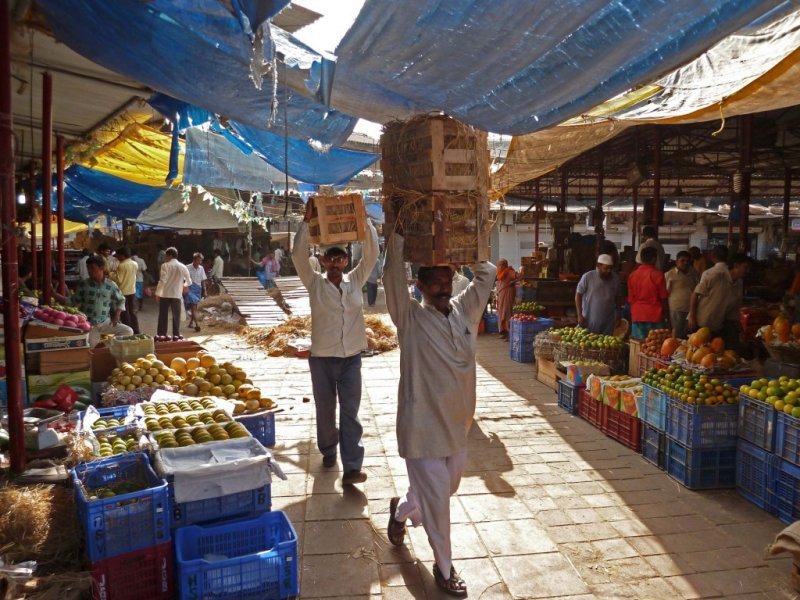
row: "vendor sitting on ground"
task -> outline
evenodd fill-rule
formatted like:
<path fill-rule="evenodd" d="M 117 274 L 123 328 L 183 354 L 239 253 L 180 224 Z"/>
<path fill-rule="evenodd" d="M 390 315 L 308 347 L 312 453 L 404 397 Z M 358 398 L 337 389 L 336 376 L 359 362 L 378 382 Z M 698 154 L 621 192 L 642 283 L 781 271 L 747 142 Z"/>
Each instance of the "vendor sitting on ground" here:
<path fill-rule="evenodd" d="M 597 259 L 596 269 L 585 273 L 581 278 L 577 286 L 575 300 L 578 321 L 578 325 L 586 328 L 593 332 L 612 335 L 616 322 L 619 286 L 619 276 L 613 272 L 613 258 L 606 254 L 601 254 Z"/>
<path fill-rule="evenodd" d="M 79 282 L 73 298 L 75 304 L 86 316 L 92 328 L 89 334 L 89 343 L 92 348 L 99 342 L 102 335 L 133 335 L 132 328 L 119 322 L 122 311 L 125 307 L 125 298 L 117 285 L 106 278 L 105 270 L 106 262 L 101 256 L 92 256 L 87 259 L 87 267 L 89 274 L 89 279 Z"/>

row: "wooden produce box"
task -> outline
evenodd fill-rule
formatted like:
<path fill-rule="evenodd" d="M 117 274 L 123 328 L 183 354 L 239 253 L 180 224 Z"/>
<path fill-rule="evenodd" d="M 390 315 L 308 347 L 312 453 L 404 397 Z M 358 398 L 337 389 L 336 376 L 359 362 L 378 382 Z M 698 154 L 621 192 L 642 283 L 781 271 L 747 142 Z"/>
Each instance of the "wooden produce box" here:
<path fill-rule="evenodd" d="M 639 340 L 630 339 L 628 343 L 629 345 L 629 363 L 628 374 L 629 374 L 635 377 L 640 377 L 639 368 L 639 356 L 641 349 L 641 341 Z"/>
<path fill-rule="evenodd" d="M 58 351 L 73 348 L 88 348 L 88 333 L 78 329 L 34 320 L 29 322 L 24 331 L 24 341 L 26 353 L 35 352 L 47 352 Z"/>
<path fill-rule="evenodd" d="M 109 347 L 100 347 L 90 350 L 91 382 L 104 382 L 110 375 L 113 369 L 117 367 L 117 361 L 111 353 Z M 155 353 L 158 358 L 168 365 L 172 359 L 179 356 L 185 358 L 195 356 L 197 352 L 204 348 L 195 342 L 186 340 L 179 342 L 157 342 L 155 345 Z"/>
<path fill-rule="evenodd" d="M 385 125 L 381 140 L 381 167 L 385 189 L 390 188 L 419 191 L 474 191 L 486 196 L 489 179 L 489 156 L 486 132 L 481 131 L 443 115 L 417 117 L 407 122 L 393 122 Z"/>
<path fill-rule="evenodd" d="M 48 375 L 58 373 L 66 373 L 80 371 L 88 371 L 90 367 L 90 352 L 88 348 L 74 348 L 65 350 L 26 354 L 26 368 L 29 373 L 40 375 Z"/>
<path fill-rule="evenodd" d="M 537 380 L 554 390 L 556 390 L 558 380 L 562 378 L 560 373 L 557 371 L 555 363 L 553 361 L 542 359 L 536 359 L 537 369 Z"/>
<path fill-rule="evenodd" d="M 404 236 L 404 257 L 405 261 L 427 265 L 441 265 L 450 263 L 469 264 L 490 260 L 489 240 L 492 224 L 489 218 L 489 208 L 486 196 L 470 192 L 458 193 L 432 192 L 425 194 L 419 194 L 414 198 L 407 194 L 403 196 L 387 196 L 384 202 L 386 221 L 391 230 L 397 226 Z"/>
<path fill-rule="evenodd" d="M 308 225 L 310 243 L 317 245 L 324 245 L 362 241 L 366 240 L 366 230 L 365 211 L 362 196 L 356 193 L 336 196 L 314 196 L 312 217 Z"/>

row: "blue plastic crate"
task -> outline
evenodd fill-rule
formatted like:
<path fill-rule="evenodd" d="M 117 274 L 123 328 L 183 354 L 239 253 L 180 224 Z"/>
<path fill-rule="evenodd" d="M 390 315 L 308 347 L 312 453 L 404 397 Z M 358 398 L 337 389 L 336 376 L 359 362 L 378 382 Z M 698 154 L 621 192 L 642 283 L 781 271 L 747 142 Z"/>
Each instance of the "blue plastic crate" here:
<path fill-rule="evenodd" d="M 485 327 L 485 333 L 498 333 L 499 329 L 498 318 L 496 312 L 491 314 L 485 314 L 483 318 Z"/>
<path fill-rule="evenodd" d="M 169 497 L 171 512 L 170 522 L 172 530 L 189 525 L 213 523 L 232 518 L 243 518 L 254 517 L 271 509 L 271 485 L 266 485 L 256 489 L 203 500 L 180 503 L 175 502 L 174 489 L 171 475 L 167 479 L 169 486 Z"/>
<path fill-rule="evenodd" d="M 649 385 L 645 384 L 643 387 L 643 392 L 641 396 L 636 398 L 637 412 L 639 417 L 643 422 L 652 426 L 663 432 L 665 430 L 667 397 L 665 393 Z"/>
<path fill-rule="evenodd" d="M 777 482 L 780 465 L 780 458 L 744 440 L 739 440 L 737 447 L 736 472 L 736 488 L 740 495 L 759 507 L 773 515 L 777 515 Z"/>
<path fill-rule="evenodd" d="M 667 436 L 666 470 L 671 477 L 689 489 L 696 490 L 705 489 L 728 488 L 735 487 L 736 475 L 736 448 L 732 447 L 697 449 L 690 448 Z"/>
<path fill-rule="evenodd" d="M 654 465 L 663 470 L 665 469 L 666 442 L 666 434 L 662 431 L 652 425 L 646 423 L 642 423 L 641 438 L 641 452 L 643 457 Z"/>
<path fill-rule="evenodd" d="M 777 412 L 773 407 L 765 402 L 754 399 L 747 395 L 739 393 L 738 433 L 740 438 L 770 452 L 774 450 L 775 436 L 775 424 Z"/>
<path fill-rule="evenodd" d="M 586 386 L 576 386 L 564 380 L 558 380 L 557 385 L 558 405 L 569 413 L 574 415 L 578 414 L 578 408 L 580 392 Z"/>
<path fill-rule="evenodd" d="M 241 423 L 255 439 L 257 439 L 264 447 L 271 447 L 275 445 L 276 441 L 275 412 L 267 412 L 251 415 L 238 415 L 234 416 L 234 420 Z"/>
<path fill-rule="evenodd" d="M 786 524 L 790 524 L 800 519 L 800 467 L 785 461 L 780 461 L 777 477 L 777 487 L 776 485 L 778 518 Z"/>
<path fill-rule="evenodd" d="M 77 466 L 72 473 L 77 512 L 83 529 L 88 556 L 91 561 L 101 560 L 170 541 L 168 483 L 157 476 L 145 454 L 136 452 L 109 458 Z M 148 486 L 143 490 L 90 501 L 87 495 L 101 488 L 109 488 L 124 483 Z"/>
<path fill-rule="evenodd" d="M 533 344 L 524 342 L 511 342 L 509 345 L 509 357 L 514 361 L 526 363 L 531 363 L 535 361 Z"/>
<path fill-rule="evenodd" d="M 128 416 L 128 414 L 130 407 L 129 405 L 111 407 L 101 408 L 96 408 L 101 418 L 110 418 L 123 419 Z M 86 415 L 86 411 L 82 411 L 78 413 L 78 422 L 82 423 Z"/>
<path fill-rule="evenodd" d="M 544 318 L 538 318 L 533 321 L 524 321 L 516 320 L 512 318 L 510 322 L 509 339 L 517 339 L 526 342 L 532 343 L 536 335 L 548 329 L 552 328 L 554 323 L 552 319 Z"/>
<path fill-rule="evenodd" d="M 285 513 L 277 511 L 265 513 L 256 518 L 210 526 L 190 526 L 177 530 L 175 542 L 179 599 L 194 600 L 203 598 L 228 599 L 279 600 L 299 594 L 298 577 L 297 536 Z"/>
<path fill-rule="evenodd" d="M 800 419 L 791 416 L 785 413 L 776 411 L 775 443 L 774 446 L 775 453 L 783 459 L 795 465 L 800 465 Z"/>
<path fill-rule="evenodd" d="M 739 409 L 736 404 L 706 405 L 695 405 L 682 402 L 674 398 L 667 397 L 666 425 L 665 430 L 670 437 L 689 448 L 696 449 L 729 447 L 735 448 L 738 436 L 738 417 Z"/>

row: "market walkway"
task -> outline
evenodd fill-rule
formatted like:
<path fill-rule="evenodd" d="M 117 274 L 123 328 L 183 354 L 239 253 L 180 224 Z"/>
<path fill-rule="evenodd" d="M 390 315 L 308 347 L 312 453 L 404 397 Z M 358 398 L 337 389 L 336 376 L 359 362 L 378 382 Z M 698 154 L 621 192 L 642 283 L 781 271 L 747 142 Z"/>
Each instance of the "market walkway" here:
<path fill-rule="evenodd" d="M 788 587 L 790 559 L 762 560 L 763 549 L 784 525 L 739 497 L 733 490 L 698 493 L 688 491 L 634 453 L 557 407 L 554 393 L 534 380 L 532 365 L 509 361 L 506 345 L 495 336 L 479 337 L 478 413 L 471 435 L 467 472 L 452 503 L 454 561 L 470 586 L 470 598 L 638 598 L 664 599 L 706 597 L 743 598 L 794 598 Z M 394 430 L 399 351 L 364 359 L 364 390 L 361 413 L 364 430 L 366 484 L 342 491 L 339 472 L 323 469 L 314 441 L 313 403 L 301 401 L 312 396 L 306 361 L 264 357 L 226 334 L 199 340 L 212 351 L 241 364 L 268 393 L 277 397 L 285 412 L 278 415 L 275 455 L 289 477 L 272 485 L 273 508 L 287 511 L 301 540 L 301 597 L 306 598 L 440 598 L 431 575 L 432 555 L 422 529 L 410 530 L 406 548 L 393 548 L 384 539 L 390 497 L 404 492 L 408 482 L 403 460 L 398 457 Z"/>
<path fill-rule="evenodd" d="M 255 277 L 225 277 L 223 281 L 224 286 L 234 298 L 238 308 L 250 326 L 259 327 L 272 327 L 287 319 L 287 315 L 265 291 Z M 276 281 L 283 296 L 290 308 L 293 316 L 304 316 L 310 314 L 308 295 L 299 278 L 295 277 L 281 277 Z"/>

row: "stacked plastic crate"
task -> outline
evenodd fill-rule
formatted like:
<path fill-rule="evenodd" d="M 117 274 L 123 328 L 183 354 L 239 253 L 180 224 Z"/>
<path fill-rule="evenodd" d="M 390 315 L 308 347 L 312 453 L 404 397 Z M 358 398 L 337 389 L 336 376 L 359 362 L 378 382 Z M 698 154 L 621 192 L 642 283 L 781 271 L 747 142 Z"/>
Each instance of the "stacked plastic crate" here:
<path fill-rule="evenodd" d="M 83 533 L 86 552 L 91 563 L 95 598 L 129 600 L 141 598 L 168 599 L 174 596 L 173 548 L 169 522 L 169 502 L 166 482 L 155 473 L 146 454 L 137 452 L 108 458 L 77 466 L 72 473 L 76 506 Z"/>
<path fill-rule="evenodd" d="M 553 319 L 529 317 L 523 315 L 512 318 L 510 323 L 509 346 L 509 354 L 511 359 L 518 362 L 534 362 L 534 341 L 537 334 L 552 327 L 553 323 Z"/>
<path fill-rule="evenodd" d="M 665 430 L 666 424 L 666 413 L 667 403 L 666 394 L 649 385 L 643 384 L 643 395 L 638 399 L 637 406 L 638 416 L 642 423 L 641 430 L 641 453 L 644 458 L 662 470 L 666 468 L 666 455 L 667 443 Z"/>

